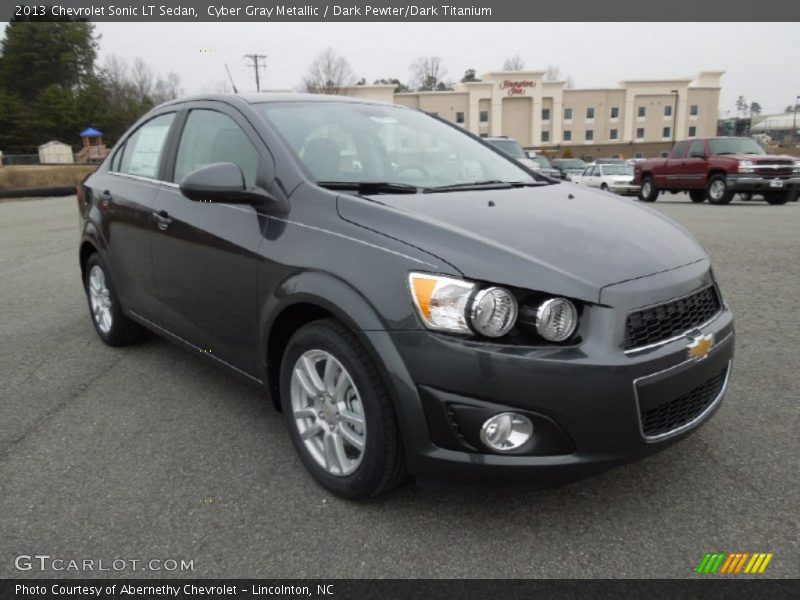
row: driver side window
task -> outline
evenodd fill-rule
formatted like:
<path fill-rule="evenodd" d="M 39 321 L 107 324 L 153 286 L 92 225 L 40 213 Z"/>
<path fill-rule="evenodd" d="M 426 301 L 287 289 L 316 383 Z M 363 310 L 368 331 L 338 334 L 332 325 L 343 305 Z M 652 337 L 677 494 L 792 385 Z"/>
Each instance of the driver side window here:
<path fill-rule="evenodd" d="M 240 167 L 244 175 L 247 186 L 252 187 L 255 183 L 259 161 L 258 151 L 238 124 L 230 117 L 217 111 L 205 109 L 195 109 L 190 112 L 182 133 L 176 159 L 174 181 L 180 183 L 187 174 L 205 165 L 222 162 L 231 162 Z"/>

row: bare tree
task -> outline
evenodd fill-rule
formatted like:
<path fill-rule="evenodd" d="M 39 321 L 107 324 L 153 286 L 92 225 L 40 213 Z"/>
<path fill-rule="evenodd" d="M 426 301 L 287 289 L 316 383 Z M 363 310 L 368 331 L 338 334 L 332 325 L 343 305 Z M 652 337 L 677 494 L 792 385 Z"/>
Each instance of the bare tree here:
<path fill-rule="evenodd" d="M 512 57 L 505 60 L 503 66 L 503 71 L 522 71 L 524 68 L 524 62 L 520 56 L 517 54 Z"/>
<path fill-rule="evenodd" d="M 559 65 L 548 65 L 546 73 L 544 77 L 545 81 L 557 81 L 561 79 L 561 73 Z"/>
<path fill-rule="evenodd" d="M 346 58 L 337 54 L 330 46 L 318 54 L 311 64 L 303 80 L 302 86 L 305 92 L 342 95 L 346 94 L 346 88 L 355 84 L 356 76 Z"/>
<path fill-rule="evenodd" d="M 414 60 L 411 65 L 411 83 L 414 88 L 421 91 L 428 91 L 449 89 L 450 85 L 444 82 L 444 78 L 447 72 L 443 66 L 441 57 L 432 56 L 430 57 L 421 57 Z"/>
<path fill-rule="evenodd" d="M 573 89 L 575 86 L 574 80 L 573 80 L 572 76 L 567 76 L 564 87 L 567 89 Z"/>

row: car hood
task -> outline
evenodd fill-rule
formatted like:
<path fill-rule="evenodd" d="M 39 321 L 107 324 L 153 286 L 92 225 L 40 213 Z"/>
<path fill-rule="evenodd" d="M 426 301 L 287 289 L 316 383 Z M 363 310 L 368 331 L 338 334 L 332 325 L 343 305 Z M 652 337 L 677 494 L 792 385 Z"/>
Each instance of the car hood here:
<path fill-rule="evenodd" d="M 598 301 L 601 288 L 606 286 L 672 269 L 708 258 L 705 251 L 686 230 L 656 211 L 610 195 L 572 184 L 556 184 L 536 187 L 424 194 L 381 195 L 368 198 L 345 195 L 339 196 L 337 206 L 340 216 L 345 220 L 404 242 L 438 257 L 469 278 L 563 295 L 589 301 Z"/>

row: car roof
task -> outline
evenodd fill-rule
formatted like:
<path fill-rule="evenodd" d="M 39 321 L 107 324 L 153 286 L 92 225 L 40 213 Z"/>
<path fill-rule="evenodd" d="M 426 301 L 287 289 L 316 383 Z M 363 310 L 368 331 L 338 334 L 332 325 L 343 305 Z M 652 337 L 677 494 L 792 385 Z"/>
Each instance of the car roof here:
<path fill-rule="evenodd" d="M 376 104 L 395 106 L 390 103 L 369 99 L 350 96 L 287 92 L 263 92 L 261 93 L 231 94 L 204 94 L 182 97 L 163 103 L 160 107 L 189 102 L 206 101 L 218 101 L 230 103 L 240 103 L 255 104 L 279 102 L 336 102 L 343 103 Z M 398 108 L 407 108 L 402 106 Z"/>

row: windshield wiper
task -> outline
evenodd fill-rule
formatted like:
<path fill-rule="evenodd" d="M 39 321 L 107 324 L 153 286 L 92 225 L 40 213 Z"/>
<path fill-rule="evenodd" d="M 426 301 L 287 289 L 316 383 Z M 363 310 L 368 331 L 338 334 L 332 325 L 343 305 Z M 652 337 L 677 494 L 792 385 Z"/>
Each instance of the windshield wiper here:
<path fill-rule="evenodd" d="M 463 190 L 469 190 L 473 189 L 477 190 L 486 189 L 505 189 L 514 187 L 533 186 L 543 185 L 542 182 L 533 181 L 529 182 L 519 181 L 483 180 L 484 181 L 469 182 L 446 185 L 424 189 L 423 193 L 434 193 Z"/>
<path fill-rule="evenodd" d="M 316 185 L 333 190 L 351 190 L 365 195 L 387 193 L 400 193 L 415 194 L 427 188 L 415 186 L 408 184 L 393 182 L 352 181 L 351 181 L 318 181 Z"/>

